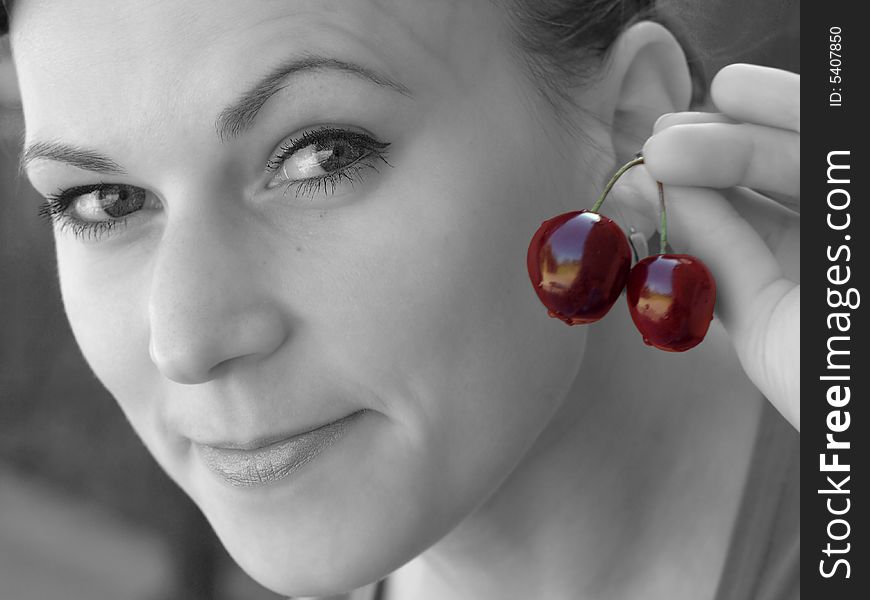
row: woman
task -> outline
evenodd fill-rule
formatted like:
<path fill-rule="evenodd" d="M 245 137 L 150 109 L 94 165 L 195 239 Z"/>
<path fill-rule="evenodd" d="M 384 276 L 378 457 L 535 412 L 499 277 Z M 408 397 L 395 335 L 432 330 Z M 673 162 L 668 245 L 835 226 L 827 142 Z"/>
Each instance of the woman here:
<path fill-rule="evenodd" d="M 26 123 L 24 166 L 55 224 L 60 279 L 67 314 L 84 355 L 162 467 L 199 505 L 234 558 L 257 580 L 281 594 L 335 595 L 393 575 L 376 590 L 385 598 L 748 598 L 744 591 L 768 586 L 775 568 L 741 567 L 734 559 L 768 543 L 778 508 L 757 509 L 773 493 L 754 483 L 779 479 L 789 459 L 764 463 L 771 449 L 755 443 L 773 427 L 758 389 L 794 424 L 798 424 L 797 349 L 796 215 L 739 186 L 761 189 L 779 200 L 797 197 L 799 106 L 796 75 L 741 65 L 721 72 L 710 92 L 721 114 L 686 113 L 693 88 L 683 52 L 668 28 L 644 19 L 647 2 L 550 3 L 511 1 L 126 2 L 95 0 L 44 3 L 20 0 L 8 10 Z M 627 173 L 603 210 L 649 238 L 656 232 L 656 179 L 667 185 L 671 245 L 704 259 L 718 279 L 718 318 L 703 344 L 685 355 L 666 354 L 644 346 L 621 304 L 594 327 L 568 327 L 546 316 L 528 281 L 524 259 L 530 236 L 544 218 L 590 205 L 612 171 L 642 148 L 648 163 Z M 758 538 L 739 535 L 750 521 Z"/>

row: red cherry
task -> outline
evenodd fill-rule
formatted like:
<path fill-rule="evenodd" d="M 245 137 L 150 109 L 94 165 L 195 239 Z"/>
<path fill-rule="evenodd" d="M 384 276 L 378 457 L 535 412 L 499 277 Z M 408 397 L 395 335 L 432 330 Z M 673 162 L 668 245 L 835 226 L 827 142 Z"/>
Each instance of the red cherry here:
<path fill-rule="evenodd" d="M 632 269 L 627 283 L 626 296 L 631 317 L 646 343 L 662 350 L 677 352 L 685 351 L 697 345 L 704 339 L 712 319 L 716 296 L 716 284 L 711 272 L 704 263 L 695 257 L 683 254 L 660 254 L 645 258 L 637 263 Z"/>
<path fill-rule="evenodd" d="M 570 325 L 591 323 L 600 319 L 608 312 L 625 286 L 631 263 L 631 252 L 624 233 L 614 221 L 595 212 L 581 210 L 562 214 L 543 222 L 532 238 L 528 251 L 527 264 L 530 279 L 539 298 L 548 309 L 548 314 Z"/>

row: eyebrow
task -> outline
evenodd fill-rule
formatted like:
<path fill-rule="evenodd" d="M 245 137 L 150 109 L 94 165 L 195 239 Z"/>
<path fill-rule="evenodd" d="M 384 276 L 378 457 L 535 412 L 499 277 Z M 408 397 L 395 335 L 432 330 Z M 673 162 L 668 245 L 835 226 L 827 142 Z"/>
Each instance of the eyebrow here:
<path fill-rule="evenodd" d="M 37 159 L 45 159 L 63 162 L 82 169 L 98 173 L 109 174 L 125 174 L 126 172 L 121 166 L 110 158 L 91 150 L 72 145 L 55 142 L 40 141 L 28 145 L 22 153 L 20 161 L 20 171 L 24 171 L 29 163 Z"/>
<path fill-rule="evenodd" d="M 359 65 L 328 57 L 316 56 L 304 56 L 289 60 L 275 68 L 236 100 L 233 104 L 221 111 L 216 120 L 216 131 L 223 142 L 239 137 L 250 128 L 259 112 L 272 96 L 288 86 L 292 77 L 306 72 L 332 70 L 352 74 L 411 98 L 411 92 L 407 87 L 385 75 Z M 56 142 L 39 141 L 28 145 L 23 151 L 20 162 L 20 171 L 24 171 L 30 163 L 37 159 L 46 159 L 65 163 L 81 169 L 103 174 L 126 174 L 125 169 L 112 159 L 95 151 L 73 145 Z"/>
<path fill-rule="evenodd" d="M 274 69 L 240 97 L 234 104 L 223 110 L 217 118 L 216 127 L 219 137 L 225 141 L 238 137 L 250 128 L 259 112 L 268 100 L 276 93 L 287 87 L 291 78 L 305 72 L 331 70 L 347 73 L 360 77 L 378 85 L 389 88 L 405 96 L 411 96 L 410 90 L 400 83 L 382 74 L 359 65 L 328 57 L 316 56 L 305 56 L 289 60 Z"/>

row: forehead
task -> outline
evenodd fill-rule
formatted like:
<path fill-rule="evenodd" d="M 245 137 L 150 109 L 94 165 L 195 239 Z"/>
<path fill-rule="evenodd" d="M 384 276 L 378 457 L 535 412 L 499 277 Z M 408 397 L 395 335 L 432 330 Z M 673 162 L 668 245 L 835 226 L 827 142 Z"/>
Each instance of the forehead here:
<path fill-rule="evenodd" d="M 50 135 L 60 127 L 66 134 L 84 139 L 117 123 L 184 127 L 193 113 L 213 115 L 280 61 L 299 54 L 327 55 L 379 69 L 411 88 L 423 88 L 450 77 L 455 82 L 469 84 L 501 54 L 495 47 L 501 36 L 500 12 L 487 0 L 184 0 L 50 0 L 25 0 L 17 7 L 13 29 L 13 45 L 19 74 L 29 138 L 39 133 Z"/>

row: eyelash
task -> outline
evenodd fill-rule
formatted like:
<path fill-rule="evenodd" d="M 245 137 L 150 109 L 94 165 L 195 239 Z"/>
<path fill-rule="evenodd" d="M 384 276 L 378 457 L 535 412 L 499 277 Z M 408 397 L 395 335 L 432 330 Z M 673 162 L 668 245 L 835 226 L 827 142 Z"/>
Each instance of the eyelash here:
<path fill-rule="evenodd" d="M 378 162 L 391 166 L 386 159 L 388 143 L 381 142 L 368 135 L 355 131 L 325 126 L 303 133 L 298 139 L 285 141 L 268 161 L 265 169 L 267 173 L 277 173 L 284 162 L 296 152 L 314 144 L 338 140 L 355 144 L 363 149 L 364 154 L 348 165 L 324 175 L 284 183 L 284 196 L 295 187 L 295 197 L 304 196 L 312 198 L 319 193 L 333 194 L 343 179 L 352 185 L 363 180 L 363 172 L 369 169 L 378 172 Z M 77 239 L 96 240 L 109 233 L 117 227 L 126 223 L 126 216 L 104 221 L 84 221 L 71 216 L 68 211 L 73 202 L 80 196 L 98 191 L 122 188 L 137 189 L 131 185 L 99 183 L 90 185 L 72 187 L 47 196 L 39 211 L 40 217 L 55 225 L 59 232 L 71 231 Z"/>
<path fill-rule="evenodd" d="M 68 214 L 69 207 L 77 197 L 93 192 L 117 188 L 131 188 L 135 187 L 123 184 L 112 184 L 101 183 L 89 185 L 72 187 L 47 196 L 38 212 L 39 216 L 48 222 L 57 225 L 59 233 L 69 231 L 78 239 L 96 240 L 126 222 L 126 216 L 110 221 L 88 222 L 77 219 Z"/>
<path fill-rule="evenodd" d="M 304 196 L 313 197 L 321 192 L 328 194 L 332 194 L 344 178 L 352 187 L 354 182 L 362 182 L 364 171 L 371 169 L 378 173 L 378 162 L 392 166 L 386 159 L 389 143 L 381 142 L 366 134 L 354 131 L 325 126 L 305 132 L 297 139 L 287 141 L 281 145 L 275 155 L 267 161 L 266 172 L 275 173 L 281 168 L 282 164 L 296 152 L 319 142 L 340 140 L 346 142 L 352 142 L 365 149 L 366 153 L 352 163 L 334 172 L 320 176 L 284 183 L 284 196 L 295 187 L 295 197 Z"/>

